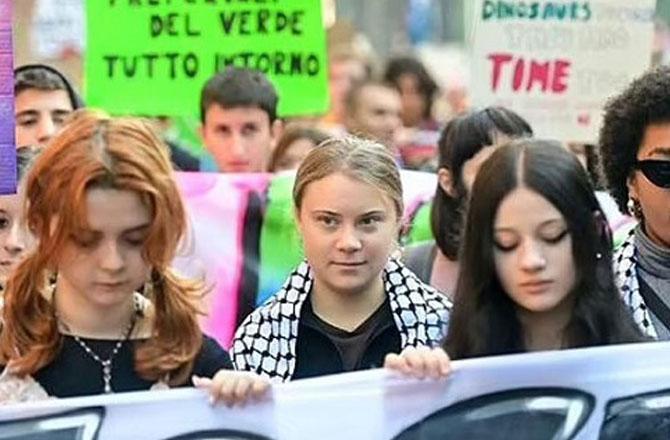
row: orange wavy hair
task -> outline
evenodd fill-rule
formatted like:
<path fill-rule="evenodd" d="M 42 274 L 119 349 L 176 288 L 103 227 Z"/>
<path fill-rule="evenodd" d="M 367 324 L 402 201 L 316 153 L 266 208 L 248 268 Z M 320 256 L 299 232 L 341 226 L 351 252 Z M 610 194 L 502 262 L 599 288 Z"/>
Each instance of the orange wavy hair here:
<path fill-rule="evenodd" d="M 171 385 L 183 384 L 188 379 L 196 356 L 202 345 L 202 334 L 197 321 L 198 303 L 203 293 L 202 284 L 178 278 L 169 268 L 187 226 L 185 210 L 173 176 L 169 153 L 146 121 L 130 118 L 111 118 L 99 113 L 80 111 L 50 143 L 35 163 L 26 181 L 27 217 L 28 227 L 39 240 L 38 248 L 21 263 L 7 283 L 3 316 L 3 330 L 0 334 L 0 364 L 10 364 L 12 372 L 19 375 L 32 374 L 53 361 L 61 347 L 61 339 L 51 302 L 44 295 L 50 273 L 56 269 L 60 250 L 74 232 L 87 228 L 86 191 L 91 188 L 111 188 L 138 192 L 151 213 L 151 223 L 142 251 L 143 257 L 152 268 L 154 316 L 152 337 L 137 346 L 135 353 L 135 370 L 146 380 L 168 379 Z"/>

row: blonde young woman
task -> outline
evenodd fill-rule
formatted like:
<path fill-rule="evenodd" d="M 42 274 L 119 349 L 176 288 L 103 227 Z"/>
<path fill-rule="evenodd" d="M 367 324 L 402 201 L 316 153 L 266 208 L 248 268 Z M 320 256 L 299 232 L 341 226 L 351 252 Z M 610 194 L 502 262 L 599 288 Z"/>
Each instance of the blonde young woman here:
<path fill-rule="evenodd" d="M 396 352 L 408 346 L 433 346 L 439 344 L 445 333 L 450 303 L 446 297 L 422 282 L 391 255 L 396 249 L 403 211 L 401 180 L 393 156 L 380 144 L 352 137 L 327 141 L 308 155 L 298 170 L 293 191 L 295 217 L 304 247 L 305 260 L 289 277 L 283 287 L 270 302 L 253 312 L 238 329 L 232 347 L 233 358 L 236 368 L 252 372 L 243 383 L 221 379 L 217 386 L 224 386 L 228 394 L 233 389 L 245 391 L 256 386 L 260 377 L 277 381 L 284 381 L 382 366 L 386 353 Z"/>
<path fill-rule="evenodd" d="M 203 290 L 199 284 L 181 278 L 168 268 L 187 226 L 184 207 L 174 180 L 167 150 L 146 123 L 132 119 L 114 119 L 85 111 L 77 115 L 51 142 L 35 163 L 26 181 L 27 221 L 30 231 L 38 240 L 37 248 L 21 263 L 7 283 L 0 338 L 0 401 L 6 402 L 174 387 L 189 385 L 193 375 L 208 377 L 231 366 L 228 354 L 213 340 L 202 334 L 197 321 L 197 305 Z"/>

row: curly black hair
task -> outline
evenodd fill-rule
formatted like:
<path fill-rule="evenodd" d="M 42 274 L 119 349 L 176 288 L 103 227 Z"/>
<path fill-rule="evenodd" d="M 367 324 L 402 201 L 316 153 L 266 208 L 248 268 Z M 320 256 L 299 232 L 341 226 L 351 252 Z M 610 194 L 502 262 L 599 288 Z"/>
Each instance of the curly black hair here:
<path fill-rule="evenodd" d="M 670 67 L 659 67 L 644 74 L 632 82 L 623 92 L 609 100 L 606 105 L 603 121 L 600 131 L 598 144 L 600 164 L 600 171 L 604 177 L 610 193 L 623 213 L 627 212 L 628 191 L 627 180 L 631 174 L 637 158 L 637 153 L 647 125 L 670 122 Z"/>

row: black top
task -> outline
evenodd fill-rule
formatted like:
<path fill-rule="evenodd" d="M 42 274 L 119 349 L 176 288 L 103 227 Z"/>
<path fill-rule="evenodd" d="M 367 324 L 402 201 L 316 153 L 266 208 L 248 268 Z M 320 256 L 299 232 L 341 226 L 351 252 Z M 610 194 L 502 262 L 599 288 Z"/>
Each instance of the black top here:
<path fill-rule="evenodd" d="M 165 142 L 169 148 L 173 165 L 177 171 L 199 171 L 200 167 L 200 160 L 189 152 L 188 150 L 172 140 L 165 140 Z"/>
<path fill-rule="evenodd" d="M 396 327 L 388 299 L 362 323 L 354 330 L 350 332 L 331 325 L 317 316 L 313 310 L 309 295 L 303 305 L 300 320 L 297 346 L 297 359 L 293 379 L 311 377 L 365 369 L 381 367 L 387 353 L 400 351 L 400 334 Z"/>
<path fill-rule="evenodd" d="M 68 397 L 103 394 L 102 366 L 89 355 L 75 340 L 72 336 L 63 335 L 60 353 L 53 362 L 35 373 L 34 378 L 45 390 L 50 396 L 61 397 Z M 148 390 L 154 383 L 143 379 L 135 372 L 133 358 L 133 347 L 143 340 L 134 340 L 123 344 L 113 360 L 111 385 L 114 392 L 120 392 Z M 227 352 L 212 338 L 204 336 L 202 348 L 196 358 L 192 374 L 204 377 L 212 377 L 219 369 L 232 369 L 233 367 Z M 109 357 L 117 341 L 81 338 L 87 346 L 103 360 Z M 181 386 L 190 386 L 189 381 Z"/>

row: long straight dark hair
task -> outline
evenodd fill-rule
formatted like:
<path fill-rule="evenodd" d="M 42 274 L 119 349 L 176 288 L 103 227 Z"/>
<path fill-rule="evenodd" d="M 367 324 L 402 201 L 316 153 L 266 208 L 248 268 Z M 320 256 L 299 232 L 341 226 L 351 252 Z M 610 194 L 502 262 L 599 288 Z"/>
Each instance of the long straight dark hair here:
<path fill-rule="evenodd" d="M 524 336 L 514 303 L 502 287 L 497 275 L 493 257 L 494 241 L 494 221 L 498 208 L 505 197 L 518 187 L 524 186 L 539 194 L 552 204 L 564 217 L 572 242 L 572 254 L 577 272 L 572 293 L 576 299 L 573 312 L 563 335 L 567 348 L 641 341 L 642 337 L 618 293 L 612 269 L 612 242 L 610 230 L 596 197 L 588 175 L 576 158 L 558 143 L 533 139 L 516 140 L 498 149 L 481 167 L 472 190 L 459 260 L 461 265 L 445 348 L 452 358 L 465 358 L 525 351 Z"/>

